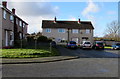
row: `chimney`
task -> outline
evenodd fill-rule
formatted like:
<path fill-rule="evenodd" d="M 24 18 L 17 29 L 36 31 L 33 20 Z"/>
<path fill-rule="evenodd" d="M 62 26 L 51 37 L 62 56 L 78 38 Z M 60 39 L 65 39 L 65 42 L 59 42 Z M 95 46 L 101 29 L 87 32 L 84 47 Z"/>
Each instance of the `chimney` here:
<path fill-rule="evenodd" d="M 80 21 L 80 17 L 78 20 L 78 24 L 82 23 Z"/>
<path fill-rule="evenodd" d="M 7 8 L 7 1 L 3 1 L 2 4 L 3 7 Z"/>
<path fill-rule="evenodd" d="M 12 12 L 14 15 L 15 13 L 15 9 L 13 7 Z"/>
<path fill-rule="evenodd" d="M 54 22 L 55 24 L 57 19 L 55 15 Z"/>

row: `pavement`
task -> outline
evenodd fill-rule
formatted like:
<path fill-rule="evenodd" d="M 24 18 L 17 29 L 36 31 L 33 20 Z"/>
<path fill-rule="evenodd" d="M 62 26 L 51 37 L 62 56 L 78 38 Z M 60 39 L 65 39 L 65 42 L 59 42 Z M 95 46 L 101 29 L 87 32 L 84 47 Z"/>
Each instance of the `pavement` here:
<path fill-rule="evenodd" d="M 1 64 L 19 64 L 32 63 L 42 63 L 53 62 L 60 61 L 73 59 L 77 59 L 79 57 L 77 56 L 55 56 L 53 57 L 49 57 L 35 58 L 28 58 L 14 59 L 6 58 L 2 58 L 2 61 L 0 61 Z"/>

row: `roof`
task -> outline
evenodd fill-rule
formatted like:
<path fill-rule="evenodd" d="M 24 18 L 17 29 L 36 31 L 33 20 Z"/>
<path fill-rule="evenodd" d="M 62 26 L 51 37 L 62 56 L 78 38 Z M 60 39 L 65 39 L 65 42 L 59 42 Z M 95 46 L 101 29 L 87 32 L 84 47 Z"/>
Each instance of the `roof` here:
<path fill-rule="evenodd" d="M 27 23 L 15 14 L 11 13 L 13 12 L 8 9 L 9 8 L 2 7 L 2 9 L 6 10 L 6 11 L 19 19 L 24 22 L 24 23 L 28 25 L 28 23 Z"/>
<path fill-rule="evenodd" d="M 54 23 L 54 20 L 42 20 L 42 28 L 62 28 L 75 29 L 94 29 L 94 28 L 91 22 L 89 21 L 81 21 L 80 25 L 78 22 L 79 21 L 56 21 L 56 23 Z"/>

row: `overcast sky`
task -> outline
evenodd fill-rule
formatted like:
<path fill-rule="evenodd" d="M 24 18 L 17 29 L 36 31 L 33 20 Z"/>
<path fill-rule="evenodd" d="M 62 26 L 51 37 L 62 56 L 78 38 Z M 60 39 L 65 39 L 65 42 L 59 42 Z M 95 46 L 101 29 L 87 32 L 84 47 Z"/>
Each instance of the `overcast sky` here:
<path fill-rule="evenodd" d="M 13 2 L 16 0 L 9 0 L 8 4 L 8 8 L 10 9 L 15 8 L 16 10 L 16 14 L 19 16 L 29 24 L 28 29 L 28 33 L 30 33 L 42 31 L 42 27 L 41 29 L 42 24 L 42 20 L 53 20 L 56 15 L 58 21 L 59 20 L 72 20 L 76 21 L 78 20 L 78 16 L 81 20 L 86 21 L 91 21 L 93 25 L 95 28 L 94 32 L 94 36 L 103 36 L 106 28 L 107 24 L 113 21 L 118 19 L 118 2 L 95 2 L 92 0 L 87 0 L 87 2 L 81 1 L 83 2 L 45 2 L 42 0 L 43 2 L 34 2 L 34 0 L 31 1 L 33 2 L 26 1 L 28 2 L 24 2 L 25 1 L 23 0 L 20 1 L 24 1 L 22 2 Z"/>

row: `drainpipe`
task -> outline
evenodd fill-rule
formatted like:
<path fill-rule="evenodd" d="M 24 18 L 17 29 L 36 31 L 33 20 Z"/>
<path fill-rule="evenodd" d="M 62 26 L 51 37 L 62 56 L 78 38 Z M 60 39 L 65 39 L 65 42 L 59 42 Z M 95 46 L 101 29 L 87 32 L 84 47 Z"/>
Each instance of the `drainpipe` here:
<path fill-rule="evenodd" d="M 69 41 L 69 27 L 68 29 L 68 43 Z"/>

